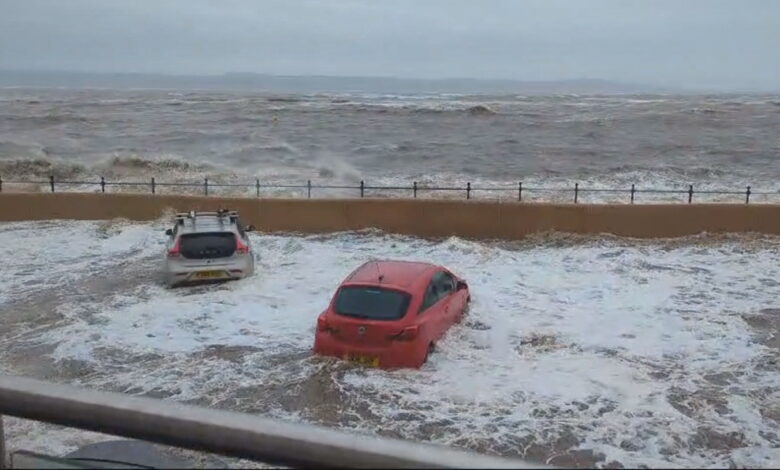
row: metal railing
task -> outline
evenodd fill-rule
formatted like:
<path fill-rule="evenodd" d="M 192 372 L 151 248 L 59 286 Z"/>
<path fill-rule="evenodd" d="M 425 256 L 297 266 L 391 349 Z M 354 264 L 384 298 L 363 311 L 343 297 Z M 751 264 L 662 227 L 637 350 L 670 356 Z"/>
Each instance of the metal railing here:
<path fill-rule="evenodd" d="M 693 185 L 679 189 L 665 189 L 639 188 L 633 183 L 630 188 L 587 188 L 575 183 L 574 187 L 554 187 L 526 186 L 520 181 L 510 186 L 490 186 L 472 185 L 471 181 L 462 186 L 434 186 L 422 185 L 415 181 L 409 186 L 400 185 L 388 186 L 366 184 L 363 179 L 357 186 L 343 185 L 313 184 L 310 179 L 301 184 L 262 184 L 259 178 L 253 182 L 235 183 L 214 182 L 206 178 L 201 182 L 160 182 L 154 176 L 147 181 L 110 181 L 101 176 L 100 180 L 57 180 L 52 175 L 46 180 L 4 180 L 0 176 L 0 192 L 3 192 L 3 184 L 28 184 L 45 185 L 53 193 L 66 187 L 94 187 L 104 193 L 110 187 L 136 188 L 139 192 L 158 194 L 161 188 L 192 188 L 207 196 L 218 188 L 241 188 L 254 191 L 256 197 L 261 197 L 261 191 L 270 190 L 305 190 L 307 198 L 311 198 L 314 190 L 348 190 L 362 198 L 367 197 L 367 192 L 382 193 L 389 191 L 400 191 L 417 198 L 419 193 L 434 192 L 444 192 L 461 195 L 470 200 L 476 193 L 495 192 L 509 195 L 520 202 L 531 193 L 546 193 L 571 194 L 571 201 L 578 204 L 581 195 L 598 193 L 607 194 L 624 194 L 629 204 L 634 204 L 638 195 L 651 194 L 679 195 L 681 200 L 694 203 L 694 195 L 722 195 L 733 196 L 745 204 L 749 204 L 752 195 L 776 196 L 780 202 L 780 190 L 772 191 L 755 191 L 748 185 L 745 190 L 695 190 Z"/>
<path fill-rule="evenodd" d="M 14 376 L 0 375 L 0 414 L 137 439 L 194 450 L 285 466 L 352 468 L 540 468 L 539 464 L 533 464 L 520 460 L 482 455 L 433 444 L 420 444 L 396 439 L 382 438 L 344 432 L 313 425 L 297 424 L 233 412 L 202 408 L 166 401 L 91 390 Z"/>
<path fill-rule="evenodd" d="M 4 426 L 3 417 L 0 413 L 0 470 L 6 469 L 6 454 L 5 445 Z"/>

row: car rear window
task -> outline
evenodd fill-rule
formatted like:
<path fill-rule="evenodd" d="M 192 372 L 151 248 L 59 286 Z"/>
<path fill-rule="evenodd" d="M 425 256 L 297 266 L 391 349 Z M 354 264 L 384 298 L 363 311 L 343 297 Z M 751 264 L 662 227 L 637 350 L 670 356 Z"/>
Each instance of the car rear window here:
<path fill-rule="evenodd" d="M 231 232 L 215 232 L 213 233 L 199 233 L 182 235 L 180 241 L 180 249 L 181 253 L 185 258 L 196 259 L 208 259 L 232 256 L 236 248 L 236 243 L 235 234 Z"/>
<path fill-rule="evenodd" d="M 372 287 L 355 287 L 341 287 L 334 304 L 334 309 L 337 314 L 353 317 L 375 320 L 396 320 L 402 318 L 406 313 L 410 299 L 409 294 L 387 289 Z"/>

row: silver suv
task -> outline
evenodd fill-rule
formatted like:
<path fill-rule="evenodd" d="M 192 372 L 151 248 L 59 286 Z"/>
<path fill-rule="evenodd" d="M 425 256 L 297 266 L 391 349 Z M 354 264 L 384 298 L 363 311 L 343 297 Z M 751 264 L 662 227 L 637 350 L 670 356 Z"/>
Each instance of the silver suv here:
<path fill-rule="evenodd" d="M 222 210 L 215 212 L 191 212 L 177 214 L 174 228 L 166 230 L 168 237 L 166 248 L 167 252 L 164 267 L 166 282 L 171 286 L 195 282 L 228 280 L 244 278 L 253 274 L 255 262 L 254 255 L 246 232 L 254 230 L 252 225 L 243 228 L 235 211 Z"/>

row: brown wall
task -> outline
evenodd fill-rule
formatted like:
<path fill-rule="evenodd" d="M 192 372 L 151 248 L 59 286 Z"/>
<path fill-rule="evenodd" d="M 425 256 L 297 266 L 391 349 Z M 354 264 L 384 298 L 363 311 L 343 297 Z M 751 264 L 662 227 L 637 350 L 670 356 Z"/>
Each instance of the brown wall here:
<path fill-rule="evenodd" d="M 259 231 L 316 233 L 374 228 L 389 232 L 427 237 L 456 236 L 486 239 L 517 239 L 535 232 L 556 231 L 589 234 L 607 233 L 642 238 L 673 237 L 708 232 L 754 232 L 780 235 L 780 205 L 755 204 L 751 205 L 723 204 L 611 205 L 511 203 L 507 202 L 404 199 L 266 199 L 120 194 L 61 193 L 57 194 L 8 193 L 0 195 L 0 221 L 59 219 L 93 220 L 120 217 L 136 220 L 150 220 L 159 218 L 167 208 L 179 211 L 227 208 L 238 210 L 246 224 L 254 224 Z"/>

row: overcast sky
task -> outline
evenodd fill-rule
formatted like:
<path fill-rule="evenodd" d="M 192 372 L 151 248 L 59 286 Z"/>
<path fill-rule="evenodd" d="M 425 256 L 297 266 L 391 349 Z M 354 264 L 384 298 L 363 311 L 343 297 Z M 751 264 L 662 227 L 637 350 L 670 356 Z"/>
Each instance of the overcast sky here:
<path fill-rule="evenodd" d="M 69 0 L 0 0 L 0 68 L 122 72 L 155 72 L 181 74 L 215 74 L 239 72 L 439 78 L 454 77 L 547 80 L 595 78 L 663 86 L 703 88 L 780 90 L 780 0 L 539 0 Z"/>

